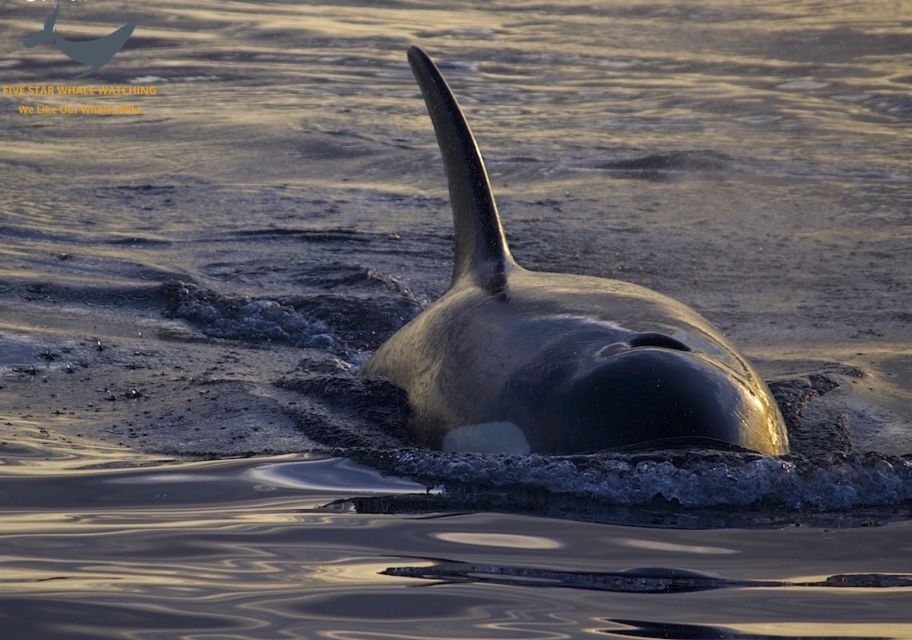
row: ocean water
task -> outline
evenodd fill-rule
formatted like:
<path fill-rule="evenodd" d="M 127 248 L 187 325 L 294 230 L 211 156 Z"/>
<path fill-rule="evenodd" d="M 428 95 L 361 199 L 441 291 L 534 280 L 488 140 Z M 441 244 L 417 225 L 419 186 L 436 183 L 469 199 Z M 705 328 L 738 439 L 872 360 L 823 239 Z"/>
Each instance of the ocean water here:
<path fill-rule="evenodd" d="M 4 638 L 779 638 L 912 637 L 912 9 L 906 2 L 522 2 L 450 3 L 393 1 L 336 3 L 84 0 L 63 3 L 56 30 L 71 39 L 98 37 L 131 20 L 138 25 L 126 47 L 92 79 L 51 44 L 27 50 L 20 41 L 40 28 L 53 4 L 12 0 L 0 6 L 0 86 L 155 86 L 151 96 L 0 95 L 0 613 Z M 408 44 L 420 44 L 437 60 L 463 106 L 485 156 L 514 255 L 525 267 L 629 280 L 669 295 L 701 311 L 746 353 L 769 383 L 787 420 L 793 453 L 782 458 L 704 451 L 551 457 L 442 454 L 411 447 L 402 432 L 402 399 L 393 388 L 356 376 L 373 349 L 448 287 L 453 227 L 433 131 L 404 56 Z M 21 115 L 18 106 L 141 105 L 141 115 Z"/>

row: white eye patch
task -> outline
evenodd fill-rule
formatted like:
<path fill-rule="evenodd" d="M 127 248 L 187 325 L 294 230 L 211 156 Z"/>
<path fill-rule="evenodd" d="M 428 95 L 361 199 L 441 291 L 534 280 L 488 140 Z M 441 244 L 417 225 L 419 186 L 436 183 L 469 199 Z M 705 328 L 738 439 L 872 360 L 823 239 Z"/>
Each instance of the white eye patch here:
<path fill-rule="evenodd" d="M 469 425 L 453 429 L 447 432 L 443 441 L 442 450 L 449 452 L 469 452 L 495 454 L 522 455 L 530 453 L 531 448 L 525 436 L 518 426 L 511 422 L 503 421 Z"/>

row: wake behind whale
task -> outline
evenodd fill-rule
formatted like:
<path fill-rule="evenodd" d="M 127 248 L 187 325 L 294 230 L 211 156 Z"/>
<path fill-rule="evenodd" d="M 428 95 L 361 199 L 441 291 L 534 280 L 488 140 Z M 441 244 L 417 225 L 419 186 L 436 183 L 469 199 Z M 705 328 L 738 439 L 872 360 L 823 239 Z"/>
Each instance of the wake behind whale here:
<path fill-rule="evenodd" d="M 407 54 L 433 122 L 447 173 L 456 232 L 455 259 L 451 289 L 382 345 L 364 367 L 363 374 L 387 379 L 406 391 L 411 409 L 409 429 L 417 442 L 435 449 L 497 453 L 573 453 L 618 448 L 701 446 L 750 450 L 770 454 L 788 453 L 788 440 L 782 417 L 765 383 L 749 363 L 708 321 L 686 306 L 657 292 L 626 282 L 570 274 L 533 272 L 520 267 L 510 253 L 480 151 L 457 103 L 436 66 L 422 50 L 413 46 Z"/>

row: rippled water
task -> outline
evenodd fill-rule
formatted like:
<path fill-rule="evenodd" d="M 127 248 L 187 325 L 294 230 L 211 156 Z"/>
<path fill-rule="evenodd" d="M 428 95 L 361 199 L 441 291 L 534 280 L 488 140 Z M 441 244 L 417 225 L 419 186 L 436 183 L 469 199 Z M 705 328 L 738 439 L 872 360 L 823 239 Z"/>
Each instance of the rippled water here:
<path fill-rule="evenodd" d="M 19 98 L 0 96 L 0 498 L 0 611 L 5 637 L 127 638 L 330 637 L 911 637 L 909 508 L 912 497 L 912 65 L 912 11 L 904 2 L 476 3 L 387 2 L 322 4 L 154 1 L 64 3 L 56 29 L 65 37 L 99 36 L 132 19 L 136 34 L 94 82 L 158 87 L 155 97 L 103 99 L 105 104 L 141 102 L 143 116 L 19 116 Z M 354 376 L 375 347 L 446 288 L 451 268 L 451 221 L 434 136 L 403 54 L 412 42 L 434 55 L 463 104 L 488 163 L 514 254 L 525 267 L 626 279 L 660 291 L 699 309 L 748 354 L 769 382 L 787 418 L 794 453 L 783 458 L 704 452 L 566 457 L 443 455 L 412 448 L 401 437 L 401 400 L 393 389 Z M 71 84 L 82 69 L 51 46 L 25 50 L 20 39 L 39 29 L 51 6 L 21 1 L 0 6 L 0 84 Z M 99 103 L 51 95 L 29 104 Z"/>
<path fill-rule="evenodd" d="M 226 637 L 433 638 L 567 638 L 584 636 L 682 638 L 857 637 L 908 637 L 912 630 L 908 616 L 910 574 L 908 521 L 878 529 L 815 529 L 811 528 L 683 530 L 623 527 L 505 514 L 363 515 L 355 512 L 344 496 L 411 492 L 421 488 L 333 458 L 225 461 L 77 473 L 67 478 L 8 475 L 2 479 L 0 602 L 7 638 L 222 638 Z"/>

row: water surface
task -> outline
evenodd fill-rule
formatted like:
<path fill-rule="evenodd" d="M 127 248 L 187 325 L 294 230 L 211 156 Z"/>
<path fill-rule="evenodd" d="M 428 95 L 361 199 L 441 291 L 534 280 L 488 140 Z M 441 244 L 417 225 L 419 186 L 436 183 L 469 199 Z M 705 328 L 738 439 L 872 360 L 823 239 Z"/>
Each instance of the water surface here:
<path fill-rule="evenodd" d="M 269 3 L 152 0 L 142 3 L 64 3 L 56 29 L 66 38 L 99 37 L 130 19 L 139 25 L 128 45 L 92 82 L 157 88 L 157 96 L 105 98 L 103 104 L 141 103 L 141 117 L 19 116 L 17 104 L 98 104 L 102 99 L 0 97 L 0 478 L 1 614 L 12 637 L 122 638 L 333 637 L 910 637 L 908 511 L 912 497 L 912 152 L 912 13 L 903 2 L 699 2 Z M 354 377 L 375 347 L 447 288 L 453 231 L 433 132 L 404 57 L 413 42 L 433 54 L 459 97 L 486 157 L 513 252 L 525 267 L 625 279 L 658 290 L 694 307 L 729 335 L 766 376 L 789 422 L 793 454 L 784 458 L 708 453 L 511 458 L 436 454 L 411 447 L 400 436 L 401 408 L 387 388 Z M 39 29 L 51 6 L 11 1 L 0 8 L 0 84 L 73 85 L 81 68 L 50 46 L 25 50 L 20 39 Z"/>

